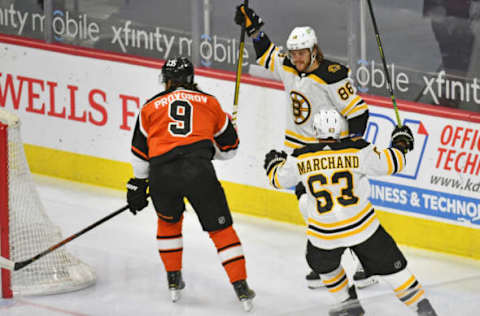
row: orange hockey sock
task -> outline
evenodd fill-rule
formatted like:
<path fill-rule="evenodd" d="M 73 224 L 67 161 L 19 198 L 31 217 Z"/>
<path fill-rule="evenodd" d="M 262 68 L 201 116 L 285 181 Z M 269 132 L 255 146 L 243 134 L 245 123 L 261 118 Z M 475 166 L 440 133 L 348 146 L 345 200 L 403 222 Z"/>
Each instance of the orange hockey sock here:
<path fill-rule="evenodd" d="M 227 228 L 211 232 L 209 234 L 217 249 L 218 254 L 231 283 L 241 280 L 245 280 L 247 276 L 245 260 L 240 241 L 233 227 L 229 226 Z"/>
<path fill-rule="evenodd" d="M 170 223 L 158 218 L 157 238 L 157 242 L 160 256 L 163 263 L 167 272 L 176 271 L 181 270 L 182 266 L 183 242 L 182 231 L 183 215 L 178 223 Z"/>

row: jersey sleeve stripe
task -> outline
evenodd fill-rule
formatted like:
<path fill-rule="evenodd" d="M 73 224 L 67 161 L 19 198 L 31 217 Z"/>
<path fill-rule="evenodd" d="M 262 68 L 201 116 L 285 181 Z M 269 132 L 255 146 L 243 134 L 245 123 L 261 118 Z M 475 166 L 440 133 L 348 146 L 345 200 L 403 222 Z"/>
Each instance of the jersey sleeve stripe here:
<path fill-rule="evenodd" d="M 234 144 L 223 146 L 219 147 L 219 149 L 223 152 L 238 148 L 239 143 L 239 139 L 237 138 Z"/>
<path fill-rule="evenodd" d="M 355 113 L 355 116 L 361 115 L 363 113 L 367 110 L 368 110 L 368 105 L 365 103 L 361 104 L 363 105 L 358 105 L 356 106 L 350 111 L 345 115 L 348 117 L 353 117 Z"/>
<path fill-rule="evenodd" d="M 385 149 L 384 151 L 383 149 L 383 154 L 385 155 L 388 167 L 388 173 L 389 175 L 392 174 L 393 170 L 393 164 L 392 159 L 388 150 L 389 149 Z"/>
<path fill-rule="evenodd" d="M 271 55 L 271 60 L 266 62 L 268 63 L 267 64 L 269 63 L 270 64 L 269 66 L 269 70 L 272 72 L 274 72 L 275 68 L 275 59 L 278 53 L 278 49 L 276 46 L 275 49 L 273 53 Z"/>
<path fill-rule="evenodd" d="M 318 83 L 322 85 L 326 85 L 327 84 L 324 80 L 317 76 L 313 74 L 311 74 L 307 76 L 309 77 L 307 78 L 310 78 Z"/>
<path fill-rule="evenodd" d="M 274 177 L 275 187 L 279 189 L 282 189 L 282 187 L 279 182 L 278 177 L 278 168 L 279 167 L 275 168 L 274 173 Z M 282 164 L 283 166 L 283 163 Z"/>
<path fill-rule="evenodd" d="M 266 60 L 265 65 L 264 67 L 269 70 L 270 70 L 271 66 L 272 55 L 274 55 L 274 53 L 276 46 L 275 48 L 271 50 Z"/>
<path fill-rule="evenodd" d="M 140 132 L 145 136 L 146 139 L 148 136 L 148 134 L 144 128 L 143 123 L 142 116 L 140 113 L 139 118 L 139 128 Z"/>
<path fill-rule="evenodd" d="M 148 156 L 144 153 L 135 147 L 133 146 L 131 146 L 131 149 L 134 154 L 140 158 L 144 160 L 149 160 Z"/>
<path fill-rule="evenodd" d="M 284 144 L 286 147 L 294 149 L 300 148 L 304 146 L 305 145 L 300 145 L 293 142 L 291 142 L 287 139 L 285 139 Z"/>
<path fill-rule="evenodd" d="M 266 65 L 266 61 L 267 59 L 270 55 L 275 46 L 273 43 L 270 43 L 269 47 L 267 49 L 264 54 L 260 57 L 257 63 L 262 66 L 268 69 L 268 67 Z"/>
<path fill-rule="evenodd" d="M 317 142 L 317 139 L 313 137 L 309 137 L 303 136 L 292 131 L 287 129 L 286 131 L 285 129 L 285 134 L 290 137 L 295 138 L 301 141 L 310 142 Z"/>
<path fill-rule="evenodd" d="M 282 66 L 284 71 L 289 72 L 295 75 L 299 75 L 298 74 L 297 70 L 296 70 L 292 67 L 285 65 Z"/>
<path fill-rule="evenodd" d="M 274 173 L 275 167 L 273 167 L 268 174 L 269 183 L 273 185 L 275 187 L 276 187 L 274 181 Z"/>
<path fill-rule="evenodd" d="M 227 129 L 229 120 L 227 115 L 225 113 L 225 122 L 222 127 L 218 132 L 214 134 L 214 138 L 220 135 Z"/>
<path fill-rule="evenodd" d="M 405 165 L 405 157 L 401 151 L 395 148 L 392 148 L 393 151 L 397 159 L 399 165 L 398 169 L 397 173 L 398 172 L 402 171 Z"/>
<path fill-rule="evenodd" d="M 346 114 L 350 112 L 350 111 L 357 103 L 360 99 L 361 101 L 360 96 L 356 96 L 341 112 L 342 115 L 345 116 L 346 116 Z"/>
<path fill-rule="evenodd" d="M 284 162 L 279 163 L 273 167 L 270 171 L 268 175 L 269 181 L 274 187 L 278 189 L 282 189 L 282 187 L 279 182 L 278 178 L 278 174 L 277 172 L 279 167 L 283 166 L 285 164 L 285 160 Z"/>
<path fill-rule="evenodd" d="M 393 173 L 397 173 L 399 169 L 398 168 L 398 163 L 397 158 L 393 150 L 391 149 L 393 148 L 388 148 L 388 150 L 390 153 L 391 154 L 394 167 Z"/>

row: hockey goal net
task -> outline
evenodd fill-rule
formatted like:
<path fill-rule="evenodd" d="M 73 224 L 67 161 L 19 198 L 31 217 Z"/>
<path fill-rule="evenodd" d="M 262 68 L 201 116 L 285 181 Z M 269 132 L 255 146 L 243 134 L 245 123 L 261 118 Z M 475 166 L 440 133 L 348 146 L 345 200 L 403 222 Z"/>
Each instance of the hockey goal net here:
<path fill-rule="evenodd" d="M 0 108 L 0 234 L 0 246 L 1 256 L 14 261 L 20 261 L 28 259 L 47 249 L 63 239 L 59 228 L 53 224 L 47 215 L 35 187 L 25 155 L 20 130 L 20 119 L 14 114 Z M 60 248 L 56 250 L 21 270 L 12 272 L 2 268 L 1 276 L 2 288 L 2 297 L 9 298 L 15 295 L 41 295 L 61 293 L 77 290 L 94 284 L 96 280 L 95 272 L 92 268 L 67 252 L 66 248 Z"/>

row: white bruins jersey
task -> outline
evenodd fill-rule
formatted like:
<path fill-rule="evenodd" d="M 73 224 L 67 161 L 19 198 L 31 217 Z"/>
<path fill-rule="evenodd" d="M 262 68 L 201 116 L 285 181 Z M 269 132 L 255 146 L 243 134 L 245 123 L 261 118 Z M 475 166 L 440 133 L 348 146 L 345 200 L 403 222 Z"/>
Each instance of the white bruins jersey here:
<path fill-rule="evenodd" d="M 349 77 L 349 69 L 339 63 L 323 60 L 317 69 L 310 73 L 299 73 L 286 55 L 281 53 L 278 47 L 271 42 L 263 33 L 260 39 L 253 42 L 258 56 L 257 63 L 280 76 L 285 88 L 287 100 L 287 111 L 285 137 L 284 146 L 290 152 L 307 144 L 316 142 L 312 121 L 313 115 L 321 110 L 337 110 L 344 119 L 341 137 L 345 137 L 349 135 L 347 120 L 358 116 L 368 111 L 368 106 L 357 93 L 352 81 Z"/>
<path fill-rule="evenodd" d="M 356 139 L 349 138 L 336 142 L 322 142 L 296 150 L 283 163 L 279 163 L 271 169 L 268 175 L 270 183 L 277 188 L 286 188 L 296 185 L 300 180 L 304 184 L 308 198 L 308 206 L 307 235 L 312 244 L 321 249 L 331 249 L 356 245 L 368 239 L 378 227 L 379 223 L 372 205 L 369 200 L 369 184 L 367 176 L 377 176 L 390 175 L 401 171 L 404 167 L 406 162 L 404 154 L 396 148 L 388 148 L 380 151 L 373 145 L 362 139 Z"/>

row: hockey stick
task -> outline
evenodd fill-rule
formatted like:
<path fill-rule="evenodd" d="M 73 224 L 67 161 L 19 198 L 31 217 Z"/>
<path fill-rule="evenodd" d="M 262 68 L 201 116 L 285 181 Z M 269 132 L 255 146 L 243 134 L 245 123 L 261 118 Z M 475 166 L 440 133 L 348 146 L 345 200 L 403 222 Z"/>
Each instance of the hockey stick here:
<path fill-rule="evenodd" d="M 376 37 L 377 44 L 379 51 L 383 64 L 384 71 L 386 75 L 387 85 L 392 101 L 397 120 L 398 126 L 402 126 L 401 122 L 396 101 L 390 76 L 383 50 L 383 48 L 380 37 L 378 29 L 371 2 L 371 0 L 367 0 L 368 5 Z"/>
<path fill-rule="evenodd" d="M 80 231 L 63 240 L 31 258 L 23 261 L 15 262 L 3 257 L 0 257 L 0 267 L 10 270 L 15 271 L 19 270 L 41 258 L 73 240 L 89 231 L 94 228 L 116 216 L 130 208 L 128 204 L 101 219 L 97 221 Z"/>
<path fill-rule="evenodd" d="M 417 96 L 413 99 L 414 102 L 418 102 L 423 96 L 425 91 L 427 88 L 427 84 L 425 84 L 419 92 Z M 440 65 L 435 72 L 436 73 L 442 72 L 441 71 L 443 67 L 443 66 L 441 63 Z"/>
<path fill-rule="evenodd" d="M 238 100 L 240 84 L 241 72 L 242 74 L 243 55 L 245 43 L 245 32 L 246 34 L 245 26 L 242 26 L 241 30 L 239 50 L 238 59 L 237 61 L 236 80 L 234 95 L 233 109 L 232 114 L 232 123 L 236 129 L 237 126 L 238 106 Z M 247 9 L 248 5 L 248 0 L 244 0 L 244 5 Z"/>

